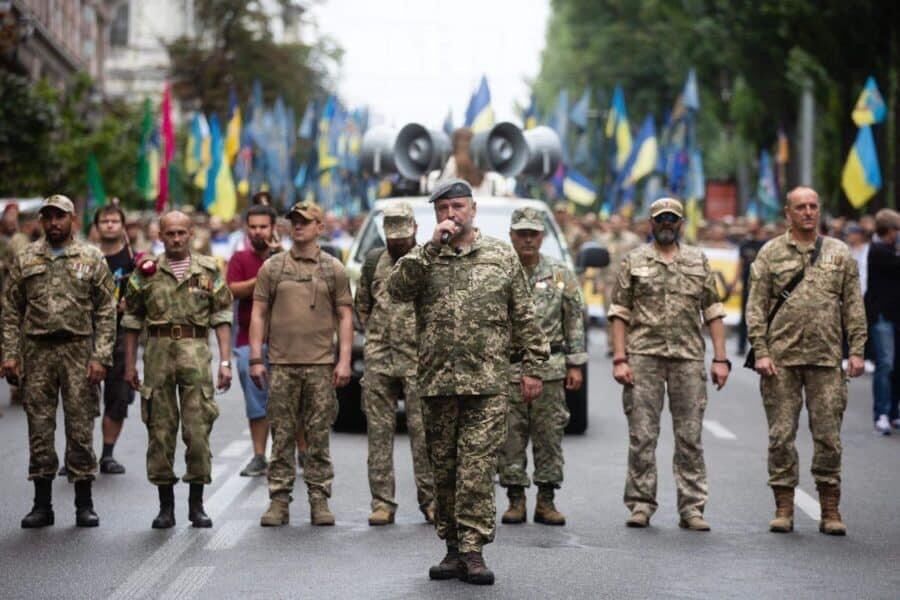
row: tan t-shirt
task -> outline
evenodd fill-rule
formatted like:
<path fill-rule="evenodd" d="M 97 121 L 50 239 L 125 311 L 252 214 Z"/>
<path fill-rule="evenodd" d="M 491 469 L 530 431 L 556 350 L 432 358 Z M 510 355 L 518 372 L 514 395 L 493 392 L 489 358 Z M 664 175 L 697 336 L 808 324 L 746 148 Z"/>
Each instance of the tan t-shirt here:
<path fill-rule="evenodd" d="M 304 255 L 293 248 L 288 252 L 281 253 L 267 260 L 258 273 L 253 300 L 269 303 L 268 357 L 271 364 L 333 364 L 335 359 L 334 337 L 338 322 L 337 306 L 353 306 L 349 282 L 342 264 L 338 260 L 316 248 Z M 320 265 L 320 261 L 331 261 L 330 265 Z M 272 294 L 276 299 L 271 305 Z"/>

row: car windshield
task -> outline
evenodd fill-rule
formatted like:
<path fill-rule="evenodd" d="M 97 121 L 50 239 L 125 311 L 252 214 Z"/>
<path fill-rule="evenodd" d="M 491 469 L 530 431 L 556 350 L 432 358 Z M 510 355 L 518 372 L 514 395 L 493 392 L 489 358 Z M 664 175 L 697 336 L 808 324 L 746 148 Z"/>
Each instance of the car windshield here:
<path fill-rule="evenodd" d="M 498 206 L 489 206 L 479 205 L 475 221 L 482 234 L 509 242 L 509 229 L 511 214 L 514 207 L 510 205 Z M 376 211 L 362 235 L 354 259 L 361 263 L 370 250 L 376 247 L 384 246 L 384 238 L 382 226 L 383 216 L 382 211 Z M 418 225 L 417 242 L 423 244 L 429 240 L 435 226 L 434 211 L 430 205 L 414 207 L 416 221 Z M 549 212 L 542 211 L 546 233 L 541 252 L 554 259 L 563 260 L 564 252 L 555 230 L 550 223 L 551 216 Z"/>

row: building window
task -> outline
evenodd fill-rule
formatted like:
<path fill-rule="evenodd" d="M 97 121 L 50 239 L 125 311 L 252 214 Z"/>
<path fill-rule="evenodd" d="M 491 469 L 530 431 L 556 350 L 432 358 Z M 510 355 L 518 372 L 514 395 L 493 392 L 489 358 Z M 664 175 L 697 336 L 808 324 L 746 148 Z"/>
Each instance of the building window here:
<path fill-rule="evenodd" d="M 129 8 L 129 4 L 127 1 L 118 8 L 112 21 L 110 28 L 110 45 L 113 47 L 124 47 L 128 45 Z"/>

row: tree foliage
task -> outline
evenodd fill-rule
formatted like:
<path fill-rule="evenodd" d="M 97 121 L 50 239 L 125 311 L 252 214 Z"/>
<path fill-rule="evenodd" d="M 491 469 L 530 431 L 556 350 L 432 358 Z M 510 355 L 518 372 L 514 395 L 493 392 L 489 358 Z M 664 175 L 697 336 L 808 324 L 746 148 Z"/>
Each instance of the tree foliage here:
<path fill-rule="evenodd" d="M 174 94 L 185 107 L 223 115 L 227 113 L 230 89 L 234 89 L 242 100 L 248 98 L 254 81 L 260 81 L 267 103 L 279 96 L 299 113 L 310 99 L 322 94 L 328 85 L 327 75 L 329 65 L 340 60 L 341 50 L 326 37 L 312 45 L 297 42 L 279 43 L 274 40 L 272 15 L 265 10 L 260 0 L 195 0 L 197 30 L 195 37 L 181 37 L 169 45 Z M 291 0 L 277 0 L 283 13 L 282 19 L 288 24 L 294 19 Z"/>
<path fill-rule="evenodd" d="M 533 88 L 543 109 L 551 108 L 559 89 L 565 88 L 576 94 L 587 85 L 607 93 L 618 83 L 625 89 L 631 123 L 639 123 L 645 114 L 652 113 L 659 119 L 671 108 L 690 67 L 696 68 L 702 97 L 697 136 L 707 155 L 708 176 L 734 177 L 740 161 L 773 144 L 779 125 L 793 138 L 796 134 L 801 86 L 811 81 L 817 103 L 816 184 L 833 200 L 839 196 L 840 170 L 856 131 L 849 114 L 867 76 L 874 74 L 889 101 L 891 76 L 900 68 L 900 4 L 873 0 L 846 2 L 838 0 L 554 0 L 540 72 Z M 895 100 L 890 118 L 900 118 L 900 108 Z M 720 155 L 708 157 L 714 147 Z"/>

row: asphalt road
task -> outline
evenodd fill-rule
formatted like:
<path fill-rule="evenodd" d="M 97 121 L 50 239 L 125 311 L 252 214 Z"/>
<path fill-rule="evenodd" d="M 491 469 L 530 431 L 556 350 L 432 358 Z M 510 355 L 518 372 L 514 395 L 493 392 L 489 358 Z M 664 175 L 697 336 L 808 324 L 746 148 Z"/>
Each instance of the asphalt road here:
<path fill-rule="evenodd" d="M 498 527 L 497 541 L 484 552 L 498 579 L 494 588 L 476 588 L 456 581 L 431 582 L 426 570 L 443 555 L 443 546 L 416 508 L 408 440 L 399 435 L 395 452 L 400 506 L 395 526 L 368 528 L 369 497 L 366 476 L 366 438 L 359 434 L 333 434 L 332 447 L 336 476 L 331 506 L 338 519 L 334 528 L 312 528 L 301 482 L 288 528 L 262 529 L 257 523 L 267 504 L 264 478 L 246 479 L 237 474 L 251 454 L 239 388 L 218 397 L 222 413 L 213 430 L 214 480 L 206 504 L 215 524 L 212 530 L 194 530 L 187 523 L 187 486 L 176 486 L 177 527 L 167 531 L 150 530 L 157 509 L 155 489 L 145 480 L 143 458 L 147 435 L 137 415 L 127 421 L 116 455 L 129 469 L 124 476 L 98 476 L 94 500 L 102 521 L 99 529 L 74 528 L 73 488 L 59 478 L 54 485 L 55 526 L 41 530 L 21 530 L 18 523 L 31 506 L 32 490 L 27 474 L 27 427 L 21 407 L 8 407 L 7 386 L 0 384 L 0 474 L 0 598 L 471 598 L 900 598 L 900 432 L 886 439 L 872 434 L 869 377 L 853 382 L 844 425 L 844 496 L 841 508 L 850 533 L 846 538 L 830 538 L 817 532 L 815 490 L 808 471 L 811 454 L 809 430 L 802 423 L 798 441 L 801 463 L 801 493 L 793 535 L 775 535 L 766 530 L 774 506 L 766 481 L 766 427 L 755 375 L 738 367 L 724 392 L 711 391 L 704 436 L 711 494 L 706 514 L 713 531 L 707 534 L 679 530 L 671 471 L 671 421 L 665 421 L 659 446 L 660 508 L 648 530 L 627 529 L 622 501 L 628 435 L 617 386 L 611 378 L 609 361 L 599 353 L 601 334 L 595 332 L 591 362 L 590 419 L 588 434 L 565 439 L 567 481 L 558 496 L 558 507 L 568 515 L 568 526 L 555 528 L 534 524 Z M 529 515 L 534 503 L 534 488 L 529 493 Z M 498 512 L 506 507 L 499 489 Z M 58 449 L 65 443 L 58 431 Z"/>

